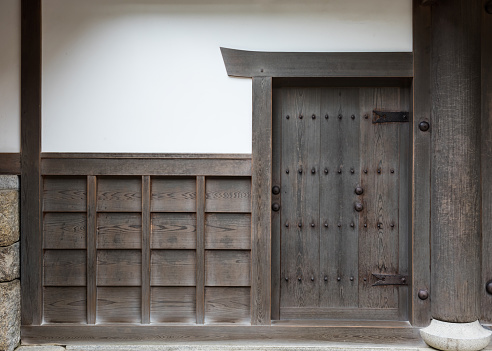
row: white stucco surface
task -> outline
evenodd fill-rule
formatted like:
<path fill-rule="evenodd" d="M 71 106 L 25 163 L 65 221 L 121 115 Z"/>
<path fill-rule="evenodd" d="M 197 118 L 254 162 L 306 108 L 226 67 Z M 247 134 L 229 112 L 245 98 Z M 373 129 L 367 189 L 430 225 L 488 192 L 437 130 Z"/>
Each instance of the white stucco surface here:
<path fill-rule="evenodd" d="M 251 153 L 251 123 L 252 99 L 250 79 L 229 78 L 226 74 L 219 47 L 271 51 L 411 51 L 411 0 L 240 0 L 43 0 L 43 152 L 142 152 Z"/>
<path fill-rule="evenodd" d="M 20 0 L 0 0 L 0 152 L 20 152 Z"/>

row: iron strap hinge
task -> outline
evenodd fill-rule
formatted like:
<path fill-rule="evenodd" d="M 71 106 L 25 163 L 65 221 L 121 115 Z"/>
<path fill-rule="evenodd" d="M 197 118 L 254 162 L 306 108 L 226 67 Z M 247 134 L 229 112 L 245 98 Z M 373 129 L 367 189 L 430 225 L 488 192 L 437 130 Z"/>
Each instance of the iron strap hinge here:
<path fill-rule="evenodd" d="M 409 112 L 398 112 L 378 111 L 374 110 L 373 113 L 373 117 L 372 122 L 375 123 L 379 123 L 400 122 L 409 122 Z"/>
<path fill-rule="evenodd" d="M 394 285 L 408 285 L 407 281 L 409 276 L 405 275 L 395 274 L 386 274 L 372 273 L 373 276 L 377 279 L 378 279 L 372 286 Z"/>

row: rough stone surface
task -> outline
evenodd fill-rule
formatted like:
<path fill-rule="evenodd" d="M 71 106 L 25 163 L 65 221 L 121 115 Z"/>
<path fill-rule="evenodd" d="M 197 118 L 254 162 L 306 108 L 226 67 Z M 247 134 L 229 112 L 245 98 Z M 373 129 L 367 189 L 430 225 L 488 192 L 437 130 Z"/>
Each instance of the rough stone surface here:
<path fill-rule="evenodd" d="M 343 344 L 330 346 L 306 346 L 297 344 L 291 345 L 244 345 L 230 344 L 228 345 L 90 345 L 86 346 L 82 345 L 67 345 L 67 351 L 358 351 L 428 351 L 432 349 L 425 347 L 400 347 L 395 345 L 382 347 L 368 345 L 348 346 Z"/>
<path fill-rule="evenodd" d="M 0 350 L 11 351 L 17 346 L 20 340 L 20 283 L 18 279 L 11 282 L 0 283 Z"/>
<path fill-rule="evenodd" d="M 19 194 L 18 190 L 0 190 L 0 247 L 8 246 L 13 244 L 19 240 Z"/>
<path fill-rule="evenodd" d="M 20 277 L 20 251 L 19 253 L 20 243 L 16 243 L 6 247 L 0 247 L 0 282 L 4 282 L 11 281 Z"/>
<path fill-rule="evenodd" d="M 490 343 L 492 332 L 482 327 L 478 321 L 467 323 L 451 323 L 439 321 L 434 319 L 428 327 L 420 330 L 421 334 L 424 341 L 430 346 L 439 350 L 452 351 L 476 351 L 484 349 Z"/>
<path fill-rule="evenodd" d="M 65 347 L 61 346 L 47 345 L 33 345 L 29 346 L 21 346 L 16 349 L 16 351 L 65 351 Z"/>
<path fill-rule="evenodd" d="M 15 175 L 0 175 L 0 190 L 2 190 L 15 189 L 15 190 L 19 189 L 19 177 Z"/>

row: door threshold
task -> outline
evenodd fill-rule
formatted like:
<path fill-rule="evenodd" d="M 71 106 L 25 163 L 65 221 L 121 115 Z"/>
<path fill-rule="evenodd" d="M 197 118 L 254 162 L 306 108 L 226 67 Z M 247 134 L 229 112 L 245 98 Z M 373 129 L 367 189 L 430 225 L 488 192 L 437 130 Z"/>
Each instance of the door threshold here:
<path fill-rule="evenodd" d="M 353 327 L 376 328 L 414 328 L 408 321 L 374 321 L 360 320 L 356 321 L 352 320 L 331 320 L 309 319 L 292 319 L 290 320 L 276 320 L 272 321 L 272 326 L 289 326 L 324 327 Z"/>

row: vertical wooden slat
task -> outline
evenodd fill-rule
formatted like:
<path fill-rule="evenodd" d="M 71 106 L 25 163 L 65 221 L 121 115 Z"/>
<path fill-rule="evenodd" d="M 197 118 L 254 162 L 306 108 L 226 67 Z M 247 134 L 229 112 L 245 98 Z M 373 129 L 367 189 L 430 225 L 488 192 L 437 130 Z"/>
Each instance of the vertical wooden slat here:
<path fill-rule="evenodd" d="M 271 325 L 271 270 L 267 267 L 271 267 L 271 198 L 272 156 L 272 77 L 253 77 L 253 112 L 252 123 L 253 129 L 252 152 L 252 232 L 251 303 L 251 324 L 256 325 Z"/>
<path fill-rule="evenodd" d="M 492 278 L 492 237 L 492 67 L 489 62 L 492 62 L 492 15 L 483 10 L 482 25 L 482 163 L 482 213 L 483 217 L 482 222 L 482 287 L 484 287 Z M 488 323 L 492 323 L 492 295 L 487 293 L 485 289 L 481 288 L 482 302 L 482 322 Z M 489 0 L 483 0 L 484 5 Z"/>
<path fill-rule="evenodd" d="M 21 7 L 21 207 L 21 241 L 22 251 L 21 258 L 22 274 L 21 278 L 22 300 L 22 325 L 40 325 L 42 321 L 42 246 L 41 223 L 41 205 L 42 189 L 40 171 L 41 134 L 41 0 L 21 0 Z"/>
<path fill-rule="evenodd" d="M 151 226 L 150 201 L 151 193 L 150 176 L 143 176 L 142 179 L 142 235 L 141 239 L 142 241 L 142 261 L 141 265 L 142 273 L 142 295 L 141 300 L 142 324 L 150 324 L 150 302 L 151 298 L 150 275 L 150 246 Z"/>
<path fill-rule="evenodd" d="M 97 187 L 97 181 L 96 176 L 88 176 L 87 179 L 87 324 L 96 324 L 97 288 L 97 215 L 96 211 Z"/>
<path fill-rule="evenodd" d="M 413 114 L 412 128 L 413 146 L 413 164 L 411 169 L 412 189 L 411 197 L 412 203 L 411 230 L 412 243 L 410 255 L 412 268 L 411 277 L 412 281 L 411 288 L 411 305 L 410 322 L 417 327 L 427 326 L 430 322 L 430 299 L 422 300 L 418 298 L 418 290 L 425 290 L 430 293 L 430 171 L 430 132 L 421 132 L 418 126 L 420 122 L 425 121 L 431 123 L 430 74 L 430 30 L 431 20 L 430 16 L 431 8 L 420 6 L 420 0 L 414 0 L 413 19 L 414 77 L 412 88 L 413 103 L 411 107 Z"/>
<path fill-rule="evenodd" d="M 204 251 L 205 243 L 205 205 L 205 176 L 197 176 L 196 183 L 196 218 L 197 222 L 196 233 L 197 238 L 196 239 L 196 324 L 203 324 L 205 317 L 205 302 L 204 298 L 205 292 L 205 249 Z"/>

